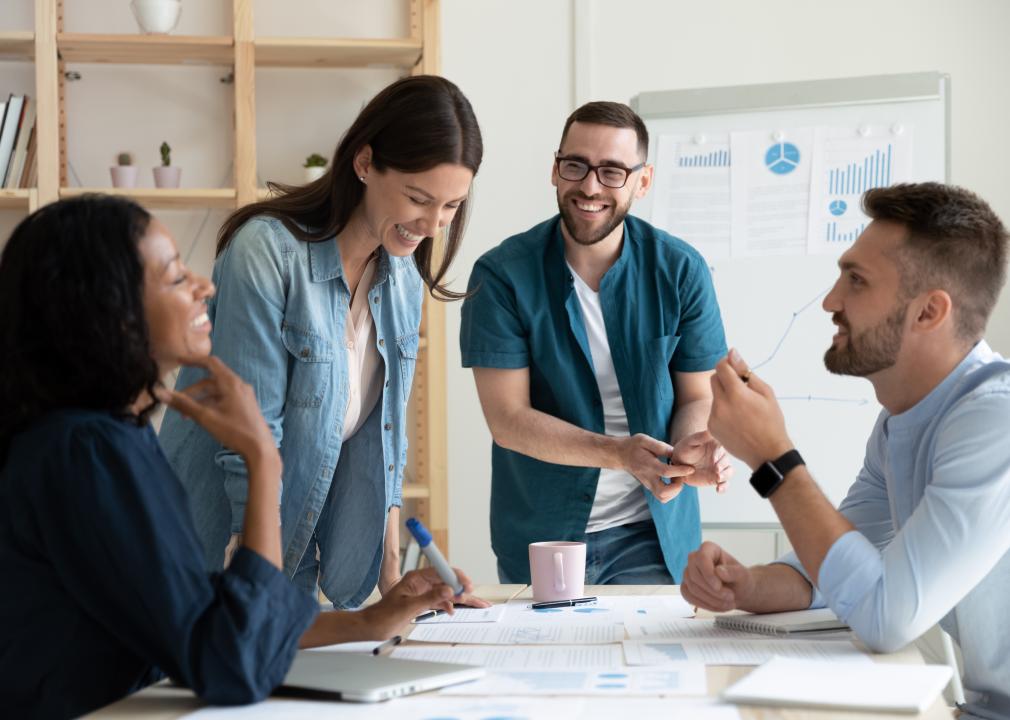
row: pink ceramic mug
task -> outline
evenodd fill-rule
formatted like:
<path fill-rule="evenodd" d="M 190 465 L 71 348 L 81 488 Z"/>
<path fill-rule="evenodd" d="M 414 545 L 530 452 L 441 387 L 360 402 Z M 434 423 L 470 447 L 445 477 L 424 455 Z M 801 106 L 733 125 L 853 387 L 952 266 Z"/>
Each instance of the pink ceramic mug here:
<path fill-rule="evenodd" d="M 584 587 L 586 556 L 586 545 L 582 542 L 553 541 L 530 543 L 529 548 L 529 559 L 534 601 L 539 602 L 580 598 L 584 596 Z"/>

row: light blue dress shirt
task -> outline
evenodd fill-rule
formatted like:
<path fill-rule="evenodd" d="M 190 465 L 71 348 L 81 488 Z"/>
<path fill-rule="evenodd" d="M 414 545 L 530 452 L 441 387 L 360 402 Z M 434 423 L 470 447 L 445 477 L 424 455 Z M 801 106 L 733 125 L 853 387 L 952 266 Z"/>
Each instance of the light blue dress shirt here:
<path fill-rule="evenodd" d="M 967 712 L 978 718 L 1010 718 L 1010 569 L 1010 366 L 982 340 L 938 386 L 912 408 L 895 416 L 883 410 L 868 441 L 864 466 L 839 509 L 857 528 L 838 539 L 826 554 L 811 607 L 829 606 L 872 649 L 888 653 L 913 641 L 938 622 L 959 644 L 963 654 Z M 794 553 L 780 559 L 807 576 Z"/>

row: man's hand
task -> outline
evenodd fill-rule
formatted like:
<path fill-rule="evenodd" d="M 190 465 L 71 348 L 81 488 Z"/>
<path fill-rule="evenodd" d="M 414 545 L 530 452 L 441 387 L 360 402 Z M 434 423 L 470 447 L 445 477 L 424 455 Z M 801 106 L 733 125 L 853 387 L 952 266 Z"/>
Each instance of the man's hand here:
<path fill-rule="evenodd" d="M 724 493 L 728 488 L 728 482 L 734 472 L 725 449 L 716 441 L 708 431 L 701 431 L 685 437 L 678 441 L 674 448 L 670 458 L 671 463 L 693 466 L 695 472 L 681 480 L 677 478 L 674 483 L 681 483 L 697 487 L 715 487 L 717 493 Z"/>
<path fill-rule="evenodd" d="M 618 450 L 622 469 L 631 474 L 662 503 L 670 501 L 680 493 L 682 486 L 680 479 L 694 473 L 695 469 L 687 464 L 667 464 L 667 458 L 675 451 L 672 446 L 643 434 L 637 434 L 619 440 Z M 672 479 L 670 483 L 663 482 L 663 478 Z"/>
<path fill-rule="evenodd" d="M 711 542 L 704 542 L 697 551 L 690 553 L 680 588 L 682 595 L 689 603 L 708 610 L 721 612 L 735 609 L 747 604 L 755 588 L 755 579 L 751 570 L 741 564 L 718 545 Z"/>
<path fill-rule="evenodd" d="M 717 364 L 712 380 L 713 399 L 708 428 L 711 433 L 728 451 L 754 469 L 766 461 L 773 460 L 792 449 L 793 445 L 786 432 L 784 418 L 771 387 L 749 371 L 746 364 L 735 349 Z"/>

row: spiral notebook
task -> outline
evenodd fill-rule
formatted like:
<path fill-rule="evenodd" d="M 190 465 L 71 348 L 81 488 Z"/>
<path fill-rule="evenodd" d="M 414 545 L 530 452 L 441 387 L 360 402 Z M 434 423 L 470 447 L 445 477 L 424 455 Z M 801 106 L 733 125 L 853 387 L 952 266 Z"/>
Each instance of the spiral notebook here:
<path fill-rule="evenodd" d="M 717 627 L 771 635 L 786 636 L 801 634 L 849 630 L 848 626 L 843 622 L 828 608 L 777 613 L 720 615 L 714 619 Z"/>

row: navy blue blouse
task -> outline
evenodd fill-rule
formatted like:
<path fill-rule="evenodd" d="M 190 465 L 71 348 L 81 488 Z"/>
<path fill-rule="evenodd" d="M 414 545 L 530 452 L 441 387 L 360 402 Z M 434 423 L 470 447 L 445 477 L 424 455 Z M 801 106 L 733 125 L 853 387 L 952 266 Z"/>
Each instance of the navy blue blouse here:
<path fill-rule="evenodd" d="M 0 600 L 0 712 L 8 717 L 71 717 L 101 707 L 167 674 L 188 686 L 209 703 L 234 704 L 259 701 L 281 682 L 295 654 L 299 637 L 314 619 L 318 606 L 259 554 L 242 547 L 224 573 L 206 573 L 203 554 L 187 505 L 186 493 L 163 456 L 153 429 L 105 414 L 80 409 L 51 413 L 14 438 L 0 473 L 0 570 L 4 579 Z"/>

